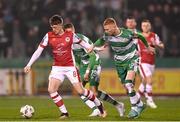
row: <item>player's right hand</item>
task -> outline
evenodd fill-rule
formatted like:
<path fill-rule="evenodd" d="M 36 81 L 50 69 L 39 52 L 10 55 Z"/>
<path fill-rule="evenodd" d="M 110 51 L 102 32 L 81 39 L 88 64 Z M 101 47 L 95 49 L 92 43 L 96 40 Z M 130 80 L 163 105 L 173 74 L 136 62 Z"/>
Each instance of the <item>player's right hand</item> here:
<path fill-rule="evenodd" d="M 30 66 L 26 66 L 25 68 L 24 66 L 24 72 L 27 73 L 31 70 L 31 67 Z"/>

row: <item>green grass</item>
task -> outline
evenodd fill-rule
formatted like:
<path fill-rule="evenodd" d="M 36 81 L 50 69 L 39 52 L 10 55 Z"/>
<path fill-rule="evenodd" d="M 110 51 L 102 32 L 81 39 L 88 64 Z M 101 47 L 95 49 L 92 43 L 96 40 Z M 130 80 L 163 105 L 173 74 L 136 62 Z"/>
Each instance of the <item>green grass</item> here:
<path fill-rule="evenodd" d="M 58 121 L 59 112 L 57 108 L 54 104 L 52 100 L 47 97 L 0 97 L 0 121 L 9 121 L 13 120 L 18 121 L 25 121 L 29 120 L 34 121 Z M 72 98 L 66 98 L 64 101 L 67 108 L 70 114 L 70 118 L 64 120 L 67 121 L 88 121 L 86 120 L 93 121 L 125 121 L 132 120 L 133 119 L 129 119 L 126 117 L 120 117 L 119 116 L 114 106 L 104 102 L 105 107 L 107 111 L 108 115 L 106 118 L 95 117 L 93 118 L 88 117 L 88 116 L 91 112 L 91 110 L 78 98 L 74 97 Z M 176 97 L 177 98 L 156 98 L 155 100 L 159 108 L 155 109 L 151 109 L 147 107 L 146 109 L 139 118 L 133 120 L 137 121 L 165 121 L 180 120 L 180 98 Z M 19 110 L 22 105 L 28 104 L 32 105 L 35 109 L 35 115 L 30 119 L 23 119 L 20 115 L 20 114 Z M 127 116 L 128 113 L 130 108 L 129 102 L 130 101 L 126 98 L 121 99 L 117 99 L 120 101 L 120 100 L 124 102 L 125 103 L 126 111 L 126 116 Z M 122 97 L 117 97 L 120 98 Z"/>

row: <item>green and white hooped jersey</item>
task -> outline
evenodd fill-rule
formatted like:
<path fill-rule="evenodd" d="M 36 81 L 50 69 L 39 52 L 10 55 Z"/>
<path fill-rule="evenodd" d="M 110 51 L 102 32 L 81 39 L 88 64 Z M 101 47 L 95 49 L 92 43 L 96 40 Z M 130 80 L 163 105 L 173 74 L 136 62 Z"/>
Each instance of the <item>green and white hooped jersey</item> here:
<path fill-rule="evenodd" d="M 121 31 L 119 35 L 115 36 L 109 36 L 105 34 L 104 33 L 103 40 L 106 40 L 104 41 L 108 42 L 112 49 L 114 56 L 115 65 L 116 64 L 123 64 L 127 62 L 135 57 L 138 57 L 137 54 L 136 44 L 135 43 L 133 37 L 134 39 L 134 34 L 130 30 L 122 28 L 120 28 Z"/>
<path fill-rule="evenodd" d="M 87 49 L 84 49 L 81 45 L 77 44 L 73 44 L 73 51 L 75 58 L 76 64 L 81 65 L 81 66 L 84 65 L 86 66 L 89 65 L 90 61 L 90 59 L 89 61 L 90 57 L 86 50 Z M 77 34 L 79 33 L 75 34 L 83 41 L 85 41 L 89 43 L 89 44 L 93 44 L 91 40 L 85 36 L 81 34 Z M 97 65 L 100 65 L 100 61 L 99 56 L 96 52 L 95 54 L 96 58 L 95 62 L 90 62 Z"/>

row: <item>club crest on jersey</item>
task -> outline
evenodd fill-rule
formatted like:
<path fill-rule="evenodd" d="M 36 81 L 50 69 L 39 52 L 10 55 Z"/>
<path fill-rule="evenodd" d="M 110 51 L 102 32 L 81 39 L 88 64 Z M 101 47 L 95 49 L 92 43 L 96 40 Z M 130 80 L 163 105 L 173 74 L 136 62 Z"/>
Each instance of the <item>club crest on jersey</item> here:
<path fill-rule="evenodd" d="M 66 37 L 65 40 L 67 42 L 71 41 L 70 40 L 70 37 Z"/>
<path fill-rule="evenodd" d="M 154 40 L 153 36 L 150 40 L 153 42 Z"/>

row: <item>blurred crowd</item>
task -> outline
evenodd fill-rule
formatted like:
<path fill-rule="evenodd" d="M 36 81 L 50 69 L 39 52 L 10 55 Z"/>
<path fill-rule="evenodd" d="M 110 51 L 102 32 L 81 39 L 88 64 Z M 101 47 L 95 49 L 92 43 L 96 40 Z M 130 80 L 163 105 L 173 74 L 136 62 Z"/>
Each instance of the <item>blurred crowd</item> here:
<path fill-rule="evenodd" d="M 31 56 L 37 47 L 44 35 L 49 31 L 50 27 L 49 28 L 48 18 L 54 14 L 60 14 L 64 19 L 65 23 L 71 22 L 75 25 L 76 31 L 81 33 L 87 36 L 94 41 L 103 34 L 102 24 L 103 20 L 107 17 L 112 17 L 116 19 L 119 26 L 123 27 L 126 17 L 131 16 L 135 17 L 138 24 L 137 29 L 141 30 L 140 29 L 140 23 L 144 18 L 149 19 L 152 23 L 153 31 L 157 33 L 160 37 L 162 41 L 165 45 L 165 50 L 160 53 L 161 57 L 180 57 L 180 44 L 179 40 L 180 38 L 180 0 L 0 0 L 0 58 L 29 57 Z M 44 52 L 43 56 L 48 57 L 48 52 Z"/>

